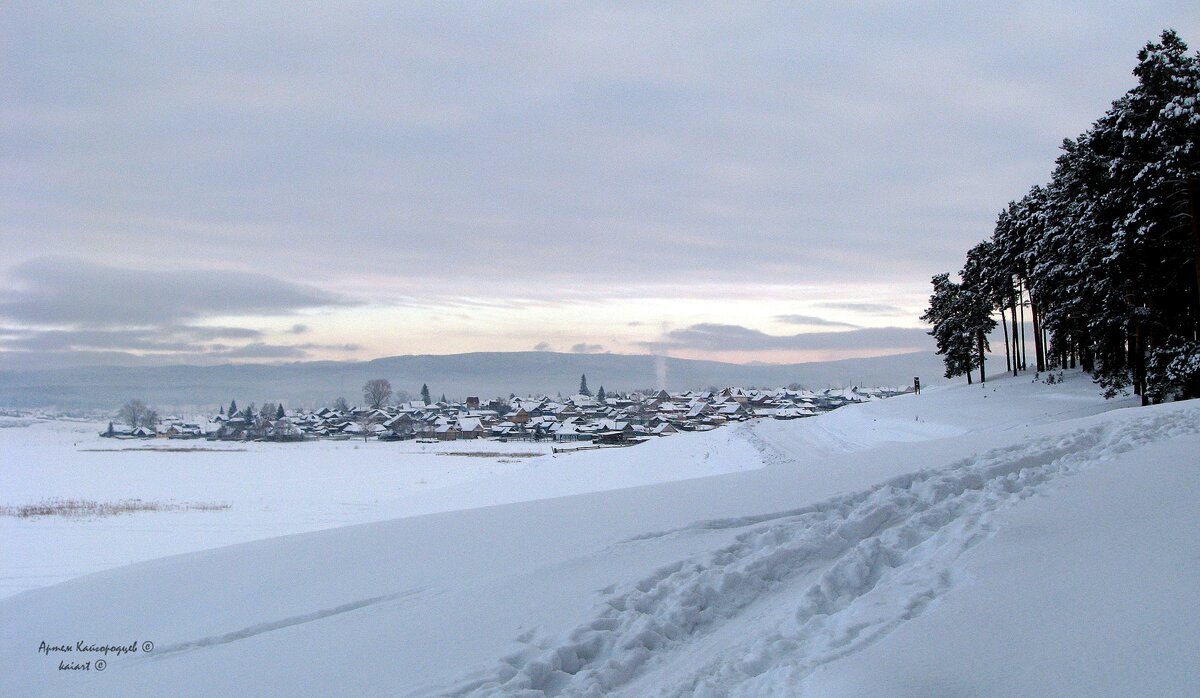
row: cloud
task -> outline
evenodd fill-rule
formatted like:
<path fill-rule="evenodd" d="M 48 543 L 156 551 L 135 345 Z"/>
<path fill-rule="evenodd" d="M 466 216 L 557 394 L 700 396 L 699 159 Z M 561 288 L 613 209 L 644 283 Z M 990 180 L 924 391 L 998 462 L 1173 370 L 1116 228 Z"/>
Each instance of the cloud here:
<path fill-rule="evenodd" d="M 187 338 L 194 341 L 211 340 L 220 338 L 233 339 L 255 339 L 262 336 L 263 332 L 255 329 L 240 327 L 202 326 L 191 326 L 177 325 L 164 327 L 163 331 L 168 333 Z"/>
<path fill-rule="evenodd" d="M 199 343 L 191 341 L 163 339 L 155 330 L 78 330 L 12 331 L 0 330 L 0 342 L 5 350 L 15 355 L 22 352 L 56 355 L 71 352 L 82 355 L 103 355 L 107 354 L 137 356 L 133 352 L 175 358 L 179 360 L 247 358 L 310 358 L 313 352 L 355 352 L 361 349 L 360 345 L 351 343 L 341 344 L 306 343 L 293 345 L 253 342 L 238 346 L 232 346 L 222 343 Z"/>
<path fill-rule="evenodd" d="M 604 351 L 604 346 L 599 344 L 583 343 L 576 343 L 571 348 L 572 353 L 599 353 Z"/>
<path fill-rule="evenodd" d="M 533 351 L 542 352 L 548 352 L 553 351 L 553 347 L 547 342 L 540 342 L 533 347 Z"/>
<path fill-rule="evenodd" d="M 297 323 L 299 324 L 294 324 L 291 328 L 285 331 L 286 334 L 301 334 L 305 333 L 309 331 L 309 326 L 305 324 L 301 324 Z"/>
<path fill-rule="evenodd" d="M 237 359 L 302 359 L 309 356 L 308 350 L 298 346 L 286 345 L 275 345 L 256 342 L 244 346 L 208 353 L 214 358 Z"/>
<path fill-rule="evenodd" d="M 728 351 L 824 350 L 916 350 L 931 347 L 931 339 L 925 330 L 893 327 L 870 328 L 833 332 L 817 332 L 778 336 L 738 325 L 703 323 L 668 332 L 660 341 L 638 343 L 650 351 L 678 349 L 691 349 L 717 352 Z"/>
<path fill-rule="evenodd" d="M 350 305 L 346 300 L 312 287 L 279 280 L 262 274 L 228 270 L 183 269 L 172 271 L 154 271 L 114 267 L 74 258 L 51 257 L 31 260 L 18 265 L 9 272 L 16 286 L 0 304 L 0 317 L 32 325 L 76 324 L 90 327 L 152 325 L 174 326 L 182 321 L 213 317 L 288 314 L 302 309 L 326 306 Z"/>
<path fill-rule="evenodd" d="M 856 312 L 878 314 L 902 314 L 906 312 L 904 309 L 894 305 L 878 303 L 854 302 L 820 302 L 815 305 L 831 309 L 851 311 Z"/>
<path fill-rule="evenodd" d="M 262 274 L 225 270 L 152 271 L 120 268 L 73 258 L 43 258 L 19 264 L 11 272 L 13 288 L 0 303 L 0 316 L 21 326 L 0 328 L 0 348 L 16 358 L 26 352 L 44 354 L 48 360 L 64 361 L 64 354 L 72 352 L 97 360 L 123 360 L 128 356 L 151 356 L 184 360 L 309 358 L 314 351 L 357 351 L 358 345 L 268 344 L 261 341 L 263 331 L 248 327 L 196 324 L 209 318 L 245 315 L 285 315 L 302 309 L 350 304 L 344 299 L 311 287 L 279 280 Z M 295 324 L 287 334 L 307 332 L 307 325 Z"/>
<path fill-rule="evenodd" d="M 800 325 L 855 328 L 859 326 L 848 323 L 838 321 L 834 321 L 815 316 L 789 314 L 775 316 L 775 321 L 783 323 Z"/>
<path fill-rule="evenodd" d="M 307 343 L 297 345 L 293 345 L 300 349 L 307 351 L 322 351 L 329 350 L 341 352 L 354 352 L 362 349 L 361 345 L 353 343 L 333 344 Z"/>
<path fill-rule="evenodd" d="M 247 4 L 212 15 L 164 2 L 153 12 L 82 5 L 66 13 L 37 2 L 5 17 L 6 60 L 14 74 L 47 77 L 5 83 L 5 139 L 19 146 L 19 175 L 0 194 L 0 248 L 29 257 L 78 248 L 109 260 L 131 256 L 146 264 L 185 258 L 219 265 L 232 258 L 279 274 L 390 278 L 398 289 L 429 278 L 487 291 L 504 280 L 527 286 L 533 274 L 602 289 L 619 275 L 695 285 L 757 276 L 843 283 L 870 277 L 907 280 L 961 265 L 963 251 L 988 231 L 1003 201 L 1047 175 L 1057 143 L 1087 127 L 1126 86 L 1136 50 L 1163 26 L 1200 26 L 1196 5 L 1174 0 L 1143 4 L 1070 0 L 1021 8 L 991 3 L 754 3 L 736 8 L 620 3 L 486 4 L 404 3 L 349 12 L 338 6 L 269 18 Z"/>
<path fill-rule="evenodd" d="M 6 368 L 16 370 L 29 370 L 83 366 L 123 366 L 160 365 L 166 363 L 181 363 L 175 359 L 167 360 L 158 359 L 159 354 L 141 355 L 128 352 L 110 351 L 53 350 L 45 351 L 9 350 L 0 350 L 0 361 Z"/>
<path fill-rule="evenodd" d="M 595 298 L 651 283 L 684 300 L 712 292 L 745 296 L 748 285 L 809 284 L 836 309 L 901 318 L 904 308 L 855 298 L 920 307 L 931 274 L 960 267 L 964 251 L 991 231 L 1002 203 L 1048 176 L 1059 142 L 1084 130 L 1128 87 L 1137 49 L 1165 26 L 1200 27 L 1200 3 L 1170 0 L 1147 4 L 1068 0 L 1052 3 L 748 3 L 720 5 L 637 3 L 394 3 L 390 7 L 330 4 L 295 13 L 271 13 L 246 3 L 201 13 L 186 3 L 158 3 L 152 13 L 129 3 L 73 3 L 70 12 L 36 1 L 4 15 L 5 62 L 10 74 L 38 78 L 4 80 L 0 245 L 8 264 L 32 264 L 0 279 L 0 310 L 10 322 L 54 329 L 111 329 L 227 321 L 223 317 L 275 316 L 343 304 L 334 294 L 289 279 L 388 300 L 372 306 L 421 307 L 429 296 L 454 292 L 469 309 L 529 303 L 528 299 Z M 404 351 L 445 347 L 441 308 L 406 325 Z M 494 328 L 474 334 L 464 349 L 561 335 L 561 329 L 530 324 L 521 340 Z M 322 335 L 352 326 L 345 316 L 321 313 L 300 317 Z M 42 257 L 65 252 L 91 261 L 52 274 Z M 822 293 L 859 284 L 914 285 L 903 292 Z M 698 319 L 754 324 L 735 312 L 719 317 L 663 312 L 685 325 Z M 623 339 L 586 335 L 575 339 L 624 347 Z M 266 275 L 205 270 L 232 266 Z M 648 306 L 625 319 L 655 317 Z"/>
<path fill-rule="evenodd" d="M 44 331 L 29 331 L 6 337 L 2 342 L 5 348 L 12 350 L 43 351 L 73 350 L 78 351 L 111 350 L 160 351 L 175 352 L 193 350 L 197 348 L 194 343 L 185 341 L 172 341 L 151 331 L 139 330 L 128 331 L 86 330 L 46 330 Z"/>
<path fill-rule="evenodd" d="M 94 329 L 60 330 L 9 328 L 0 329 L 1 341 L 7 348 L 37 351 L 62 350 L 95 350 L 100 349 L 158 351 L 194 351 L 202 348 L 199 343 L 219 339 L 258 339 L 263 333 L 250 328 L 194 326 L 167 326 L 153 329 Z"/>
<path fill-rule="evenodd" d="M 0 363 L 9 368 L 18 369 L 33 369 L 107 365 L 114 366 L 149 366 L 173 364 L 208 365 L 233 362 L 254 361 L 315 360 L 314 352 L 357 352 L 361 348 L 354 344 L 327 345 L 323 344 L 284 345 L 255 342 L 240 346 L 231 346 L 219 343 L 200 346 L 188 344 L 171 345 L 164 343 L 129 344 L 130 350 L 82 348 L 72 344 L 65 348 L 55 347 L 52 342 L 33 341 L 27 345 L 39 347 L 34 350 L 4 342 L 5 347 L 0 349 Z"/>

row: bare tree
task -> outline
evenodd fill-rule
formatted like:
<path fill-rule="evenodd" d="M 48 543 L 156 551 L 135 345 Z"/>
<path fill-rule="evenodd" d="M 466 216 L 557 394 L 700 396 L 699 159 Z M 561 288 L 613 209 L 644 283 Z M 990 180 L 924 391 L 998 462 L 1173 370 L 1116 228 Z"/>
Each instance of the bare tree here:
<path fill-rule="evenodd" d="M 372 379 L 363 385 L 363 398 L 370 408 L 377 409 L 381 407 L 385 404 L 392 394 L 392 388 L 390 382 L 385 379 Z"/>
<path fill-rule="evenodd" d="M 140 400 L 131 400 L 124 405 L 120 409 L 117 416 L 119 420 L 129 425 L 131 429 L 135 429 L 141 426 L 152 427 L 158 422 L 158 416 L 156 412 L 150 409 Z"/>
<path fill-rule="evenodd" d="M 277 441 L 299 441 L 303 440 L 304 436 L 303 432 L 292 423 L 290 419 L 285 417 L 280 419 L 276 420 L 271 430 L 271 439 Z"/>
<path fill-rule="evenodd" d="M 365 443 L 373 433 L 371 428 L 376 422 L 374 415 L 370 412 L 364 412 L 356 418 L 356 424 L 360 427 L 364 441 Z"/>

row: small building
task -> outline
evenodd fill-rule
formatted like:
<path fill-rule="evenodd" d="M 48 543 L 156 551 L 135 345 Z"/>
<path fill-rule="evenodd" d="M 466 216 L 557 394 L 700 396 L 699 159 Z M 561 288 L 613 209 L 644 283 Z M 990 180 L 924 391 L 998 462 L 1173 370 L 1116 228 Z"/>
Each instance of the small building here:
<path fill-rule="evenodd" d="M 472 417 L 470 418 L 463 418 L 459 420 L 457 428 L 459 432 L 459 438 L 466 439 L 476 439 L 484 437 L 487 433 L 480 419 Z"/>
<path fill-rule="evenodd" d="M 581 431 L 575 424 L 562 424 L 553 433 L 553 437 L 555 441 L 564 442 L 571 442 L 592 441 L 593 436 L 590 432 Z"/>

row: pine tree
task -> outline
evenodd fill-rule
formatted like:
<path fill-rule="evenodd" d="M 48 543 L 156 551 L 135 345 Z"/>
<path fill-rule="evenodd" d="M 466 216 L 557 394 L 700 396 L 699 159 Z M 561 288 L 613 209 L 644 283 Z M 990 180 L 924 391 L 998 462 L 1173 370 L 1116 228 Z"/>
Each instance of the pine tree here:
<path fill-rule="evenodd" d="M 998 215 L 992 238 L 991 274 L 1001 299 L 1002 306 L 1007 306 L 1010 316 L 1012 359 L 1012 369 L 1014 376 L 1023 368 L 1022 351 L 1017 314 L 1019 282 L 1018 272 L 1022 247 L 1022 242 L 1017 235 L 1014 222 L 1018 217 L 1016 201 L 1010 201 L 1005 209 Z"/>
<path fill-rule="evenodd" d="M 286 414 L 282 403 L 279 403 L 276 410 L 275 419 L 278 420 L 284 419 Z"/>
<path fill-rule="evenodd" d="M 426 406 L 432 403 L 430 391 L 427 384 L 423 384 L 421 388 L 420 395 L 421 399 Z"/>
<path fill-rule="evenodd" d="M 231 400 L 227 413 L 227 416 L 232 417 L 237 413 L 237 405 L 235 400 Z"/>
<path fill-rule="evenodd" d="M 578 394 L 591 397 L 591 392 L 588 387 L 586 377 L 586 375 L 581 375 L 581 380 Z"/>
<path fill-rule="evenodd" d="M 1038 262 L 1031 271 L 1031 285 L 1042 301 L 1042 326 L 1050 336 L 1048 367 L 1069 367 L 1079 360 L 1086 371 L 1093 370 L 1090 347 L 1097 321 L 1112 303 L 1103 298 L 1107 284 L 1106 262 L 1100 253 L 1106 235 L 1101 200 L 1107 188 L 1107 168 L 1090 146 L 1090 132 L 1075 139 L 1064 139 L 1050 183 L 1046 186 L 1045 225 L 1042 236 L 1033 243 L 1039 249 Z"/>
<path fill-rule="evenodd" d="M 603 402 L 607 399 L 607 394 L 606 396 L 605 390 L 602 385 L 597 392 L 596 397 L 598 401 Z"/>
<path fill-rule="evenodd" d="M 1122 254 L 1127 277 L 1126 296 L 1129 300 L 1130 375 L 1136 393 L 1142 394 L 1143 404 L 1169 397 L 1196 396 L 1191 387 L 1200 381 L 1200 375 L 1175 374 L 1174 380 L 1161 373 L 1174 362 L 1181 368 L 1189 364 L 1175 359 L 1200 351 L 1200 235 L 1197 231 L 1197 181 L 1200 176 L 1200 56 L 1187 54 L 1187 45 L 1172 31 L 1164 31 L 1159 43 L 1150 42 L 1138 55 L 1139 62 L 1133 71 L 1139 83 L 1116 102 L 1101 123 L 1103 136 L 1097 139 L 1098 150 L 1109 162 L 1113 186 L 1110 195 L 1117 204 L 1118 221 L 1109 254 Z"/>
<path fill-rule="evenodd" d="M 974 339 L 976 351 L 971 363 L 978 366 L 980 373 L 980 382 L 986 382 L 986 352 L 991 348 L 987 337 L 995 328 L 997 323 L 993 318 L 994 299 L 985 271 L 988 248 L 984 246 L 978 246 L 967 253 L 967 261 L 960 275 L 962 279 L 959 289 L 955 311 L 960 315 L 964 333 Z"/>
<path fill-rule="evenodd" d="M 947 277 L 936 281 L 928 315 L 949 371 L 962 369 L 954 355 L 958 332 L 980 325 L 972 295 L 984 295 L 990 310 L 1007 307 L 1012 335 L 1006 351 L 1013 372 L 1026 367 L 1024 315 L 1028 304 L 1036 369 L 1082 365 L 1110 397 L 1130 388 L 1146 402 L 1200 395 L 1200 232 L 1197 222 L 1200 191 L 1200 55 L 1187 53 L 1187 45 L 1172 31 L 1165 31 L 1158 42 L 1149 42 L 1138 55 L 1135 86 L 1113 102 L 1111 108 L 1084 135 L 1064 141 L 1048 185 L 1035 187 L 1001 211 L 989 247 L 972 248 L 957 291 Z"/>
<path fill-rule="evenodd" d="M 1180 373 L 1171 381 L 1158 374 L 1197 341 L 1200 324 L 1200 239 L 1195 232 L 1195 200 L 1189 185 L 1197 177 L 1200 134 L 1200 71 L 1197 57 L 1186 55 L 1186 46 L 1173 31 L 1163 32 L 1161 43 L 1149 43 L 1138 55 L 1138 85 L 1114 102 L 1106 114 L 1076 142 L 1066 141 L 1051 183 L 1050 225 L 1075 233 L 1075 244 L 1062 248 L 1061 265 L 1050 271 L 1068 271 L 1064 305 L 1074 317 L 1086 316 L 1088 321 L 1075 323 L 1080 360 L 1110 397 L 1130 387 L 1147 402 L 1192 394 Z M 1166 389 L 1173 381 L 1180 389 Z"/>
<path fill-rule="evenodd" d="M 963 311 L 963 302 L 960 285 L 949 280 L 949 274 L 940 274 L 933 277 L 931 281 L 934 287 L 934 291 L 930 298 L 930 306 L 920 318 L 934 326 L 929 334 L 935 338 L 939 355 L 944 356 L 945 376 L 951 378 L 966 374 L 968 383 L 972 382 L 971 373 L 975 360 L 974 334 L 968 326 L 968 319 Z"/>

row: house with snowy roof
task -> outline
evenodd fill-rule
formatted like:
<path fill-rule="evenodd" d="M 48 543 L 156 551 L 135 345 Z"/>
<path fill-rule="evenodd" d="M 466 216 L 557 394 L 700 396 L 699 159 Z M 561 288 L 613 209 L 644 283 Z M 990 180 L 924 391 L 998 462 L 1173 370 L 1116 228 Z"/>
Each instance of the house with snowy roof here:
<path fill-rule="evenodd" d="M 464 439 L 475 439 L 484 437 L 487 432 L 480 419 L 475 417 L 459 418 L 457 425 L 459 434 L 458 437 Z"/>

